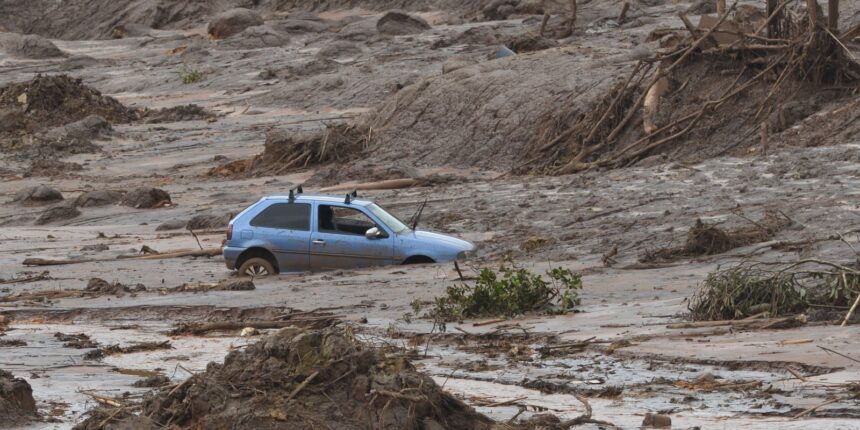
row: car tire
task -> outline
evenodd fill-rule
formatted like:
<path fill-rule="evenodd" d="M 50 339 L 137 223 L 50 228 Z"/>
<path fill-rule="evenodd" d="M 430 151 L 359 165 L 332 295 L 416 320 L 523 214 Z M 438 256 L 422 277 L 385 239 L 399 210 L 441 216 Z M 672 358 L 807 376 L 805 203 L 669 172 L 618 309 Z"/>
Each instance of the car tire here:
<path fill-rule="evenodd" d="M 267 277 L 275 274 L 274 266 L 267 259 L 259 257 L 254 257 L 245 261 L 240 267 L 238 271 L 240 276 L 249 276 L 255 278 Z"/>

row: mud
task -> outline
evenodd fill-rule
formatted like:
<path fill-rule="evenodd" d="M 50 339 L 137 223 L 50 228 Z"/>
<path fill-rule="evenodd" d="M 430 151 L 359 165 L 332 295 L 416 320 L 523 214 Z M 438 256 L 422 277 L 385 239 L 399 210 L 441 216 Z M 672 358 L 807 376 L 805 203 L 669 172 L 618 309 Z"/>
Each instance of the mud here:
<path fill-rule="evenodd" d="M 3 367 L 32 384 L 36 408 L 45 419 L 30 426 L 68 428 L 85 420 L 99 397 L 124 405 L 94 412 L 88 424 L 127 419 L 150 389 L 177 421 L 208 424 L 222 412 L 180 407 L 180 399 L 223 398 L 235 408 L 223 412 L 227 420 L 249 419 L 274 426 L 277 419 L 302 420 L 334 404 L 322 394 L 352 395 L 352 390 L 324 388 L 334 378 L 315 380 L 275 409 L 261 400 L 284 399 L 309 376 L 252 343 L 279 330 L 318 330 L 335 325 L 362 342 L 408 358 L 410 381 L 428 381 L 498 423 L 578 419 L 590 403 L 593 418 L 636 429 L 648 413 L 669 415 L 675 428 L 854 428 L 856 417 L 856 316 L 839 327 L 848 310 L 844 300 L 795 327 L 755 325 L 677 328 L 689 323 L 688 300 L 712 271 L 740 260 L 789 261 L 805 258 L 852 263 L 854 255 L 839 236 L 856 248 L 858 155 L 855 83 L 841 63 L 856 47 L 814 39 L 808 51 L 842 58 L 821 68 L 798 62 L 808 79 L 789 72 L 767 103 L 762 103 L 784 70 L 781 66 L 698 122 L 687 135 L 621 163 L 604 163 L 645 132 L 642 109 L 632 109 L 648 81 L 635 78 L 626 92 L 623 85 L 641 59 L 665 58 L 692 41 L 676 13 L 685 9 L 694 26 L 711 3 L 633 2 L 621 21 L 618 2 L 580 1 L 576 24 L 568 30 L 568 2 L 448 1 L 136 2 L 6 2 L 0 5 L 1 30 L 47 36 L 67 57 L 25 59 L 0 52 L 0 131 L 4 160 L 0 196 L 9 203 L 17 192 L 44 184 L 66 199 L 37 206 L 10 204 L 0 206 L 0 309 Z M 478 244 L 475 257 L 455 270 L 450 263 L 289 274 L 248 283 L 229 272 L 219 256 L 137 259 L 143 246 L 159 251 L 217 249 L 224 239 L 224 221 L 264 195 L 284 193 L 302 183 L 306 192 L 399 178 L 413 178 L 410 188 L 359 191 L 404 220 L 427 200 L 419 227 L 450 233 Z M 502 321 L 452 321 L 443 335 L 424 313 L 437 296 L 502 263 L 540 273 L 558 265 L 583 274 L 582 304 L 566 315 L 527 314 Z M 764 51 L 720 55 L 707 43 L 672 73 L 652 121 L 662 127 L 761 72 L 774 55 Z M 577 155 L 577 138 L 587 136 L 616 98 L 620 101 L 594 133 L 605 137 L 628 112 L 634 115 L 615 143 L 583 158 L 592 168 L 564 170 Z M 207 25 L 215 16 L 238 6 L 252 9 L 263 21 L 224 39 L 208 40 Z M 53 335 L 86 333 L 100 348 L 170 343 L 165 348 L 84 358 L 94 347 L 75 349 Z M 411 35 L 380 35 L 376 23 L 393 8 L 429 24 Z M 255 371 L 242 369 L 252 386 L 269 381 L 263 393 L 226 383 L 228 370 L 272 360 L 284 386 Z M 379 396 L 370 406 L 391 428 L 412 402 Z M 170 199 L 146 198 L 156 211 L 119 204 L 131 189 L 162 189 Z M 39 226 L 32 224 L 45 210 L 72 201 L 81 215 Z M 728 19 L 742 23 L 761 18 L 760 4 L 745 4 Z M 28 257 L 65 262 L 33 273 L 20 264 Z M 770 229 L 755 226 L 775 210 L 793 222 Z M 840 31 L 854 26 L 853 5 L 843 5 Z M 770 132 L 770 146 L 762 149 L 759 134 L 763 121 Z M 539 151 L 574 126 L 571 138 Z M 661 250 L 674 250 L 669 257 L 639 261 Z M 551 14 L 542 37 L 538 36 L 544 9 Z M 494 58 L 503 44 L 517 55 Z M 802 4 L 787 15 L 806 19 Z M 791 417 L 836 398 L 797 420 Z M 86 291 L 92 278 L 104 280 Z"/>
<path fill-rule="evenodd" d="M 22 424 L 35 418 L 37 413 L 31 387 L 23 378 L 16 378 L 10 373 L 4 370 L 0 370 L 0 418 L 2 418 L 5 425 L 9 425 Z"/>

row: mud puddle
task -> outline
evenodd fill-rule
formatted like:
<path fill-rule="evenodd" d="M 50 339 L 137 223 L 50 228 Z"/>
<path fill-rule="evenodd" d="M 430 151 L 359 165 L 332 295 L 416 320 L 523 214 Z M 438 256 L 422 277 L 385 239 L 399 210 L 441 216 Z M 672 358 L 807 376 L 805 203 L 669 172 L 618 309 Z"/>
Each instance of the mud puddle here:
<path fill-rule="evenodd" d="M 162 375 L 173 381 L 180 381 L 204 369 L 209 362 L 221 362 L 226 352 L 252 342 L 253 338 L 233 337 L 169 337 L 163 334 L 171 328 L 170 324 L 158 322 L 138 322 L 133 326 L 123 326 L 121 321 L 102 324 L 16 324 L 4 335 L 3 340 L 24 340 L 27 346 L 0 348 L 3 368 L 27 380 L 32 387 L 40 414 L 47 422 L 36 422 L 30 428 L 44 428 L 67 429 L 83 419 L 82 414 L 97 404 L 92 394 L 109 398 L 120 398 L 133 401 L 151 388 L 134 387 L 134 383 L 152 375 Z M 85 358 L 94 348 L 71 348 L 56 337 L 55 333 L 74 334 L 84 333 L 94 342 L 102 346 L 116 345 L 126 347 L 145 342 L 169 342 L 169 348 L 123 354 L 110 354 L 99 360 Z"/>

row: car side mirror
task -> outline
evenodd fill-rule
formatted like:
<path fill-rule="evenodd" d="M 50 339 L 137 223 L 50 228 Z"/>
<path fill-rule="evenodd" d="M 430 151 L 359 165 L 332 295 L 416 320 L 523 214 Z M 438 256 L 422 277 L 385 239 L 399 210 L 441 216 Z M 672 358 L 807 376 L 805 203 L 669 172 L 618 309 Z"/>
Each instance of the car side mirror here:
<path fill-rule="evenodd" d="M 365 235 L 367 239 L 374 240 L 379 238 L 383 236 L 383 233 L 376 227 L 372 227 L 366 231 Z"/>

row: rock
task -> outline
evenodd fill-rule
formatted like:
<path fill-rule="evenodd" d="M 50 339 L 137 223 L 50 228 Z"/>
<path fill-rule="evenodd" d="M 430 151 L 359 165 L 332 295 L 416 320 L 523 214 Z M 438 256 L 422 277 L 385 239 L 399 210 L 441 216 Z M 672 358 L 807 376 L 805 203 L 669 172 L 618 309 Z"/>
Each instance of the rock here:
<path fill-rule="evenodd" d="M 269 47 L 277 47 L 287 45 L 290 40 L 288 35 L 265 25 L 249 27 L 240 33 L 230 38 L 226 41 L 229 46 L 238 48 L 251 49 Z"/>
<path fill-rule="evenodd" d="M 476 60 L 463 56 L 453 56 L 446 60 L 442 65 L 442 73 L 446 74 L 462 68 L 471 66 L 477 64 Z"/>
<path fill-rule="evenodd" d="M 77 197 L 74 202 L 74 205 L 78 207 L 93 207 L 104 206 L 117 203 L 122 199 L 124 193 L 119 191 L 107 190 L 99 190 L 97 191 L 85 192 Z"/>
<path fill-rule="evenodd" d="M 189 220 L 185 226 L 186 229 L 191 230 L 224 229 L 229 222 L 230 218 L 228 215 L 208 215 L 204 214 L 202 215 L 196 215 Z"/>
<path fill-rule="evenodd" d="M 34 222 L 35 225 L 42 225 L 49 224 L 54 222 L 68 220 L 80 216 L 81 212 L 77 208 L 72 205 L 61 205 L 45 210 Z"/>
<path fill-rule="evenodd" d="M 63 200 L 62 194 L 57 190 L 44 185 L 40 185 L 29 188 L 17 192 L 13 198 L 13 201 L 23 204 L 36 205 L 51 203 Z"/>
<path fill-rule="evenodd" d="M 122 205 L 137 208 L 154 208 L 166 203 L 171 203 L 170 195 L 165 191 L 160 189 L 149 187 L 140 187 L 125 194 L 120 202 Z"/>
<path fill-rule="evenodd" d="M 646 413 L 642 423 L 642 427 L 649 428 L 672 428 L 671 419 L 668 415 L 662 414 L 658 414 Z"/>
<path fill-rule="evenodd" d="M 90 115 L 80 120 L 75 122 L 51 129 L 45 133 L 45 137 L 49 139 L 82 139 L 86 140 L 109 136 L 113 131 L 111 124 L 105 119 L 98 115 Z"/>
<path fill-rule="evenodd" d="M 481 11 L 485 19 L 490 20 L 505 20 L 517 10 L 515 6 L 518 2 L 515 0 L 493 0 Z"/>
<path fill-rule="evenodd" d="M 0 36 L 0 49 L 12 56 L 21 58 L 34 59 L 40 59 L 64 57 L 65 55 L 53 42 L 39 35 L 25 35 L 14 33 L 2 33 Z"/>
<path fill-rule="evenodd" d="M 241 8 L 235 8 L 222 13 L 213 18 L 208 25 L 207 31 L 210 36 L 216 39 L 223 39 L 240 33 L 249 27 L 258 26 L 263 25 L 264 21 L 260 15 L 252 10 Z"/>
<path fill-rule="evenodd" d="M 4 370 L 0 370 L 0 422 L 2 422 L 4 427 L 23 423 L 36 417 L 37 412 L 31 386 L 22 378 L 15 378 L 11 373 Z"/>
<path fill-rule="evenodd" d="M 395 10 L 388 12 L 381 18 L 377 21 L 376 28 L 379 33 L 391 35 L 403 35 L 419 33 L 431 28 L 431 27 L 425 20 L 411 16 L 404 12 Z"/>

